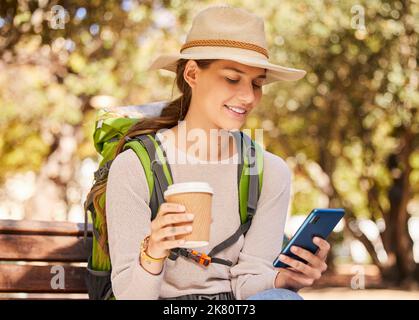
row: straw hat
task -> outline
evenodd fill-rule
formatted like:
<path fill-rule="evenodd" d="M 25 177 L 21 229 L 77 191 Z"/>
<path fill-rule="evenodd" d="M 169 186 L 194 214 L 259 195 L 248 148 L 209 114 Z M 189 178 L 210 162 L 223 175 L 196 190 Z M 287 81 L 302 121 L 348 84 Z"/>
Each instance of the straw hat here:
<path fill-rule="evenodd" d="M 267 69 L 265 85 L 275 81 L 292 81 L 300 79 L 307 73 L 304 70 L 296 69 L 270 63 L 265 36 L 264 25 L 264 20 L 258 16 L 239 8 L 224 5 L 222 6 L 212 6 L 198 13 L 192 22 L 192 26 L 186 38 L 186 42 L 181 48 L 179 53 L 167 54 L 160 55 L 153 61 L 148 70 L 164 69 L 169 71 L 176 72 L 177 60 L 182 59 L 222 59 L 235 61 L 247 65 Z"/>

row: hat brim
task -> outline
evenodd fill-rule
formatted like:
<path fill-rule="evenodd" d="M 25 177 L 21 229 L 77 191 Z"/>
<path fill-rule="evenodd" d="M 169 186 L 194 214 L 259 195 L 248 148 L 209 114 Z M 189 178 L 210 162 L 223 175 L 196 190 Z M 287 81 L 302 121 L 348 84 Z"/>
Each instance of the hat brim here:
<path fill-rule="evenodd" d="M 161 55 L 154 60 L 149 67 L 148 70 L 164 69 L 169 71 L 176 72 L 177 62 L 180 59 L 221 59 L 230 60 L 251 66 L 267 69 L 266 79 L 264 85 L 277 81 L 295 81 L 305 77 L 306 71 L 299 69 L 291 68 L 273 64 L 265 60 L 252 57 L 219 53 L 201 53 L 187 54 L 177 53 L 175 54 L 165 54 Z"/>

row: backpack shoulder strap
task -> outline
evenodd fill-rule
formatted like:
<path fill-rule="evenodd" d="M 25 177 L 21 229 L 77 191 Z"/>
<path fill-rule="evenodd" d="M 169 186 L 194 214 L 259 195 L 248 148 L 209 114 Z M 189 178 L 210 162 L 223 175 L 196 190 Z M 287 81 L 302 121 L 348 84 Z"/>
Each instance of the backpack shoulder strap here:
<path fill-rule="evenodd" d="M 239 208 L 242 225 L 249 219 L 249 214 L 254 215 L 257 207 L 257 203 L 261 192 L 263 177 L 263 151 L 261 147 L 247 135 L 241 131 L 231 131 L 231 132 L 235 139 L 239 156 L 239 161 L 237 173 Z"/>
<path fill-rule="evenodd" d="M 239 205 L 241 220 L 241 225 L 235 233 L 227 239 L 212 249 L 208 256 L 212 257 L 237 242 L 241 235 L 245 235 L 249 229 L 253 218 L 256 212 L 257 204 L 260 195 L 263 169 L 263 152 L 260 156 L 260 153 L 264 151 L 257 147 L 254 141 L 241 131 L 232 131 L 232 133 L 236 139 L 238 152 L 240 157 L 239 161 L 238 172 L 239 196 Z"/>
<path fill-rule="evenodd" d="M 173 184 L 171 169 L 167 161 L 166 153 L 162 147 L 160 142 L 155 133 L 136 136 L 136 137 L 131 139 L 126 143 L 124 148 L 131 148 L 136 153 L 140 160 L 145 171 L 146 176 L 150 192 L 150 198 L 149 205 L 152 213 L 151 220 L 152 220 L 156 217 L 159 207 L 164 201 L 163 193 L 169 185 Z"/>

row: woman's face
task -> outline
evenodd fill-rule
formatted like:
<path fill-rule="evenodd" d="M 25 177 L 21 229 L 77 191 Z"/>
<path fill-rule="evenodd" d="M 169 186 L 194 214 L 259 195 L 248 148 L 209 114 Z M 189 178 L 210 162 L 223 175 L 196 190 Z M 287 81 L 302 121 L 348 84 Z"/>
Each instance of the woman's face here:
<path fill-rule="evenodd" d="M 233 129 L 240 129 L 252 109 L 258 105 L 262 95 L 262 85 L 266 76 L 265 69 L 261 68 L 248 66 L 240 63 L 228 60 L 218 60 L 213 63 L 206 69 L 199 69 L 195 61 L 189 60 L 185 69 L 185 77 L 192 88 L 192 98 L 187 117 L 193 117 L 195 122 L 204 125 L 205 120 L 207 127 L 230 130 Z M 196 118 L 200 117 L 200 121 Z"/>

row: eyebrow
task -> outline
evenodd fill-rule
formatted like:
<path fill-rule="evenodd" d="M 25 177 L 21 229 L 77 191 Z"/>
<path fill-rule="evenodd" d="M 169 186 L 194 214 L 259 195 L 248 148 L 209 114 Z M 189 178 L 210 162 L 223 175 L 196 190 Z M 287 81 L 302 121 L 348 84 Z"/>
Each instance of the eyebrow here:
<path fill-rule="evenodd" d="M 245 74 L 245 72 L 234 67 L 226 67 L 222 69 L 225 70 L 230 70 L 243 74 Z M 266 79 L 266 74 L 263 74 L 258 76 L 255 78 L 259 78 Z"/>

